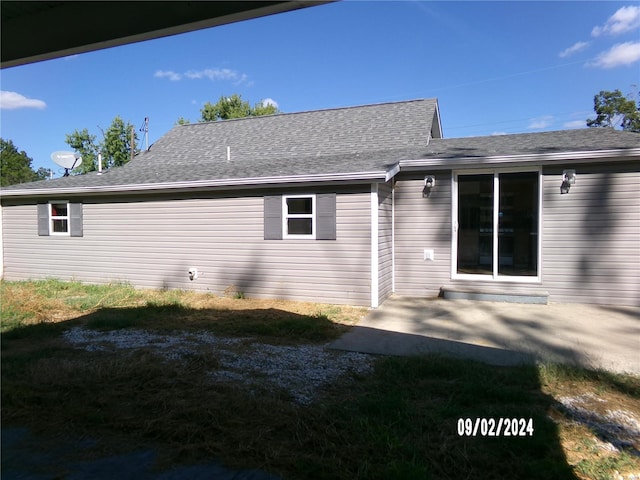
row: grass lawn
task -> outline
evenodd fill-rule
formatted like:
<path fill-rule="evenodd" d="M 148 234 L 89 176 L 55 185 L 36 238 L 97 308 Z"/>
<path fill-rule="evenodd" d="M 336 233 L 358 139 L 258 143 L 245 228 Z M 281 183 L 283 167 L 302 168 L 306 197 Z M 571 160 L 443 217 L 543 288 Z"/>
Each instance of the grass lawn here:
<path fill-rule="evenodd" d="M 205 335 L 228 340 L 233 358 L 258 361 L 258 345 L 305 353 L 338 337 L 367 312 L 361 308 L 294 302 L 221 297 L 184 291 L 142 291 L 126 285 L 93 286 L 52 280 L 33 282 L 2 282 L 0 286 L 2 347 L 2 426 L 25 426 L 54 440 L 60 434 L 101 439 L 102 448 L 92 454 L 119 453 L 146 445 L 162 453 L 159 468 L 217 460 L 232 468 L 257 468 L 288 479 L 597 479 L 640 478 L 640 440 L 632 435 L 640 423 L 640 378 L 550 364 L 514 367 L 494 367 L 475 362 L 432 356 L 405 358 L 373 357 L 371 371 L 340 375 L 318 389 L 311 402 L 298 403 L 283 389 L 269 387 L 269 377 L 250 383 L 217 377 L 229 359 L 219 347 L 206 347 L 174 357 L 157 355 L 158 345 L 147 344 L 131 349 L 106 348 L 99 340 L 82 349 L 67 341 L 69 331 L 98 332 L 105 338 L 117 332 L 132 336 L 147 332 L 155 343 L 184 335 Z M 474 419 L 525 418 L 524 436 L 501 436 L 466 435 L 458 419 Z"/>

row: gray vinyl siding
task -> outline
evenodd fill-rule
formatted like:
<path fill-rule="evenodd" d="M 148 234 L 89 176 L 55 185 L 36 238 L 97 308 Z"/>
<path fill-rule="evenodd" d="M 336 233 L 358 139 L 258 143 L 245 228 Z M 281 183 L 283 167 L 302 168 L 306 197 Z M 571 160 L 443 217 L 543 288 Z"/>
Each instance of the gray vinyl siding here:
<path fill-rule="evenodd" d="M 393 233 L 392 184 L 391 182 L 384 184 L 380 184 L 378 188 L 378 266 L 379 272 L 378 285 L 378 300 L 380 304 L 389 296 L 393 293 Z"/>
<path fill-rule="evenodd" d="M 543 285 L 549 292 L 551 301 L 570 303 L 576 302 L 640 306 L 640 162 L 626 164 L 570 165 L 577 171 L 577 180 L 568 194 L 559 195 L 563 168 L 543 168 L 544 181 L 543 202 Z"/>
<path fill-rule="evenodd" d="M 98 201 L 83 197 L 83 237 L 38 237 L 37 202 L 26 205 L 3 204 L 4 278 L 8 280 L 47 278 L 74 279 L 91 283 L 126 282 L 145 288 L 184 288 L 223 294 L 229 286 L 252 297 L 272 297 L 360 305 L 370 305 L 370 193 L 368 187 L 337 190 L 336 217 L 337 241 L 299 240 L 264 240 L 264 195 L 238 196 L 202 196 L 198 198 L 178 198 L 149 197 L 142 200 L 133 197 Z M 190 282 L 186 273 L 190 267 L 197 267 L 201 278 Z M 288 189 L 264 194 L 313 193 L 319 192 Z"/>
<path fill-rule="evenodd" d="M 562 168 L 543 168 L 542 243 L 542 262 L 541 283 L 457 280 L 451 280 L 451 176 L 448 172 L 426 172 L 437 176 L 437 184 L 429 198 L 422 198 L 423 175 L 400 175 L 395 188 L 395 292 L 402 295 L 437 296 L 443 286 L 484 288 L 506 292 L 549 292 L 549 301 L 563 303 L 586 303 L 632 305 L 640 306 L 640 177 L 640 168 L 638 162 L 626 164 L 570 165 L 577 170 L 577 182 L 565 196 L 560 194 Z M 424 248 L 435 249 L 435 261 L 423 261 Z"/>
<path fill-rule="evenodd" d="M 426 173 L 436 175 L 436 185 L 428 198 L 423 196 L 424 180 L 425 174 L 401 174 L 395 185 L 395 293 L 402 295 L 425 296 L 437 296 L 441 287 L 450 282 L 451 260 L 451 173 L 447 171 L 430 171 Z M 424 249 L 434 249 L 434 261 L 424 261 Z"/>

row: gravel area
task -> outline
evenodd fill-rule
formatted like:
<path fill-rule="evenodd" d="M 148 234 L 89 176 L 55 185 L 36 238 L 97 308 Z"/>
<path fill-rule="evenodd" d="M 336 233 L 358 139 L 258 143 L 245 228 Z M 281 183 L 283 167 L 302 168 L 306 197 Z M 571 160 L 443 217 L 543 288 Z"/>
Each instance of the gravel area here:
<path fill-rule="evenodd" d="M 640 421 L 634 413 L 627 410 L 617 409 L 605 409 L 601 414 L 588 406 L 597 403 L 605 402 L 592 393 L 571 397 L 559 397 L 560 409 L 575 421 L 590 428 L 605 444 L 605 448 L 614 451 L 619 451 L 623 449 L 629 449 L 637 455 L 640 455 Z"/>
<path fill-rule="evenodd" d="M 303 405 L 312 402 L 319 389 L 346 374 L 368 374 L 372 369 L 374 355 L 328 350 L 322 345 L 279 346 L 266 344 L 247 339 L 224 338 L 205 332 L 174 332 L 170 334 L 160 334 L 138 329 L 110 331 L 98 331 L 75 327 L 64 332 L 63 337 L 76 347 L 87 351 L 104 352 L 126 350 L 146 349 L 169 361 L 181 361 L 194 354 L 210 354 L 218 360 L 218 369 L 208 372 L 213 381 L 241 382 L 252 387 L 287 390 L 295 402 Z"/>

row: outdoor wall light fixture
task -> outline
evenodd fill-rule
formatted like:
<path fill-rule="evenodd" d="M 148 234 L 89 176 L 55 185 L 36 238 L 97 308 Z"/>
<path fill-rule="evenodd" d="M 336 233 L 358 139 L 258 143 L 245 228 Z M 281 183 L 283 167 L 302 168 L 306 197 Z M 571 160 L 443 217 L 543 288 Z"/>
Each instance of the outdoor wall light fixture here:
<path fill-rule="evenodd" d="M 562 182 L 560 189 L 561 194 L 565 194 L 569 193 L 570 187 L 576 183 L 576 171 L 572 169 L 568 169 L 563 171 L 563 175 Z"/>
<path fill-rule="evenodd" d="M 427 175 L 429 176 L 425 176 L 424 181 L 423 197 L 429 197 L 433 188 L 434 188 L 436 181 L 435 176 L 431 175 Z"/>

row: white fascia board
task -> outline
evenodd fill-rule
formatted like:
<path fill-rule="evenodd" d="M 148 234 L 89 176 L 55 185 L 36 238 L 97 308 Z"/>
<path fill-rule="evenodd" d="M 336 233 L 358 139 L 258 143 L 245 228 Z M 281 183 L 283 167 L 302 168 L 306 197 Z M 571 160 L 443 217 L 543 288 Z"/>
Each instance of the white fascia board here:
<path fill-rule="evenodd" d="M 444 138 L 444 134 L 443 133 L 441 119 L 439 108 L 439 104 L 436 98 L 435 113 L 435 115 L 437 119 L 437 125 L 438 131 L 440 134 L 440 138 Z M 429 138 L 431 138 L 430 134 L 432 133 L 430 131 L 429 133 Z M 433 131 L 433 126 L 432 129 Z"/>
<path fill-rule="evenodd" d="M 438 167 L 446 169 L 477 168 L 484 165 L 491 166 L 513 166 L 531 164 L 551 164 L 560 162 L 583 163 L 590 163 L 599 162 L 605 159 L 609 161 L 637 161 L 640 156 L 640 148 L 632 149 L 568 152 L 563 152 L 547 154 L 533 154 L 475 157 L 445 158 L 429 158 L 409 160 L 400 160 L 399 165 L 401 171 L 407 171 Z"/>
<path fill-rule="evenodd" d="M 210 180 L 140 184 L 101 186 L 29 189 L 0 191 L 1 197 L 41 196 L 45 195 L 92 194 L 99 194 L 122 193 L 127 194 L 153 192 L 176 191 L 211 188 L 254 188 L 262 186 L 270 186 L 274 185 L 327 182 L 365 182 L 369 183 L 372 181 L 387 182 L 387 171 L 373 171 L 371 172 L 349 173 L 285 176 L 287 177 L 267 177 L 232 179 Z"/>
<path fill-rule="evenodd" d="M 387 171 L 385 177 L 385 183 L 392 179 L 393 178 L 400 172 L 400 165 L 401 164 L 397 163 L 395 165 L 388 170 Z"/>

